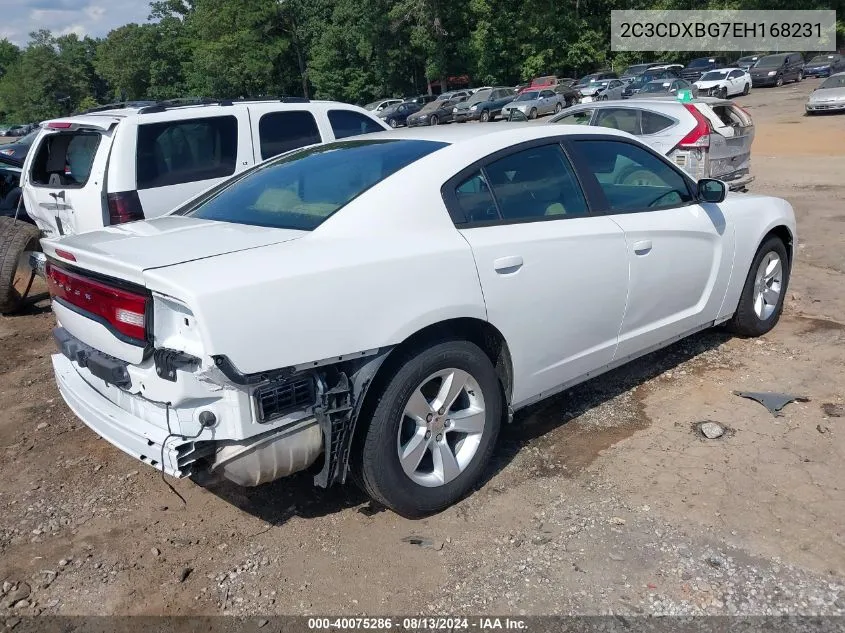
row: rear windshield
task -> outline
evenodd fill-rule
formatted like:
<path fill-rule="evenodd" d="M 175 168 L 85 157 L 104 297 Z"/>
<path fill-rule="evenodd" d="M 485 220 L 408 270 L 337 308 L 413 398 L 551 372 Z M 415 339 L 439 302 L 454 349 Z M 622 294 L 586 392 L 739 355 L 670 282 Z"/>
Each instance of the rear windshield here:
<path fill-rule="evenodd" d="M 237 118 L 228 114 L 227 116 L 191 119 L 139 125 L 138 132 L 136 168 L 137 189 L 141 190 L 224 177 L 234 174 L 236 168 L 237 148 Z"/>
<path fill-rule="evenodd" d="M 700 81 L 714 81 L 723 79 L 727 78 L 729 71 L 711 71 L 706 73 L 701 77 Z"/>
<path fill-rule="evenodd" d="M 260 165 L 244 175 L 212 192 L 198 203 L 181 209 L 175 213 L 204 219 L 278 228 L 313 230 L 339 209 L 368 189 L 409 164 L 443 147 L 445 143 L 415 140 L 349 140 L 307 148 Z"/>
<path fill-rule="evenodd" d="M 31 169 L 31 182 L 36 185 L 63 188 L 82 188 L 88 180 L 101 138 L 100 133 L 91 131 L 76 131 L 52 134 L 45 136 L 37 150 Z"/>

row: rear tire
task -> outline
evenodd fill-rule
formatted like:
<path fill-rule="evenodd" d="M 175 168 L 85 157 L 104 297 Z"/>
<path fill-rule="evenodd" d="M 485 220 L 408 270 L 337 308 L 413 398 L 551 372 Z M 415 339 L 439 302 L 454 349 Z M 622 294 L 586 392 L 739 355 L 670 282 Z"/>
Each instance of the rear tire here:
<path fill-rule="evenodd" d="M 555 105 L 555 109 L 554 112 L 557 113 L 561 112 L 561 111 L 563 108 L 562 104 L 559 102 Z"/>
<path fill-rule="evenodd" d="M 37 227 L 22 220 L 6 217 L 0 217 L 0 313 L 7 314 L 15 312 L 20 309 L 22 303 L 30 286 L 32 275 L 28 263 L 22 261 L 24 252 L 41 250 L 39 242 L 40 232 Z"/>
<path fill-rule="evenodd" d="M 801 82 L 803 79 L 804 78 L 803 71 L 799 70 L 797 77 L 797 82 Z"/>
<path fill-rule="evenodd" d="M 752 262 L 734 315 L 727 325 L 728 330 L 740 336 L 751 337 L 760 336 L 770 331 L 777 323 L 782 312 L 791 271 L 786 247 L 780 237 L 770 236 L 760 246 Z M 765 277 L 764 263 L 774 273 L 779 269 L 779 275 L 773 274 L 769 280 Z"/>
<path fill-rule="evenodd" d="M 492 364 L 486 354 L 475 344 L 462 340 L 452 340 L 410 350 L 398 361 L 397 368 L 382 390 L 363 437 L 359 459 L 353 462 L 355 478 L 370 497 L 406 518 L 417 518 L 443 510 L 463 497 L 480 478 L 494 448 L 502 417 L 502 398 L 500 385 Z M 452 403 L 438 410 L 427 408 L 438 400 L 447 378 L 436 378 L 441 374 L 455 377 L 451 385 L 464 385 Z M 460 432 L 458 425 L 469 425 L 471 419 L 474 426 L 472 434 Z M 417 399 L 413 411 L 422 410 L 422 416 L 409 417 L 416 396 L 425 400 Z M 419 451 L 411 449 L 412 443 L 422 447 Z M 450 461 L 443 447 L 455 458 Z M 420 461 L 411 462 L 412 452 Z"/>

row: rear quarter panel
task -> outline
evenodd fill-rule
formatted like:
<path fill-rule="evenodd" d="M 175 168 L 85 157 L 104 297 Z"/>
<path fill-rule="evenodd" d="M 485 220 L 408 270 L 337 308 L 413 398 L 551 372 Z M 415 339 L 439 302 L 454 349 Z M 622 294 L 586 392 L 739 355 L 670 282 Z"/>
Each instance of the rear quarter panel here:
<path fill-rule="evenodd" d="M 735 193 L 730 194 L 720 206 L 727 219 L 735 225 L 736 245 L 732 274 L 719 315 L 719 319 L 729 318 L 735 311 L 754 257 L 761 243 L 767 234 L 779 226 L 786 226 L 792 237 L 792 251 L 790 257 L 794 261 L 794 251 L 797 247 L 796 221 L 792 207 L 786 200 L 765 196 Z"/>
<path fill-rule="evenodd" d="M 467 317 L 486 319 L 486 311 L 471 249 L 456 230 L 439 195 L 439 188 L 404 180 L 401 194 L 392 188 L 379 186 L 352 202 L 310 234 L 286 244 L 265 247 L 144 272 L 148 287 L 184 301 L 192 309 L 202 334 L 204 350 L 210 355 L 225 354 L 241 372 L 248 373 L 311 362 L 397 344 L 426 326 L 451 318 Z"/>

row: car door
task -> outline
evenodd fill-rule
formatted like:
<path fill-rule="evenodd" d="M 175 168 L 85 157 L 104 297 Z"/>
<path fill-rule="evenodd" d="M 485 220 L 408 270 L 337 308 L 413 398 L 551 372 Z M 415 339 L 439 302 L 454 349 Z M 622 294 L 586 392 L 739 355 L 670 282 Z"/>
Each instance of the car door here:
<path fill-rule="evenodd" d="M 554 112 L 555 102 L 554 95 L 556 94 L 551 90 L 542 90 L 540 94 L 541 99 L 540 101 L 542 114 L 550 114 Z"/>
<path fill-rule="evenodd" d="M 636 355 L 708 325 L 717 317 L 731 274 L 734 246 L 733 226 L 729 226 L 725 216 L 717 204 L 698 204 L 693 184 L 669 162 L 649 149 L 628 139 L 582 138 L 571 141 L 579 175 L 587 188 L 597 199 L 594 205 L 621 227 L 625 234 L 630 273 L 628 301 L 620 333 L 616 360 Z"/>
<path fill-rule="evenodd" d="M 591 215 L 583 193 L 562 147 L 549 138 L 514 146 L 460 173 L 442 188 L 456 226 L 472 248 L 490 322 L 501 331 L 508 343 L 514 371 L 513 406 L 527 403 L 609 363 L 614 357 L 627 294 L 628 266 L 624 233 L 608 216 Z"/>
<path fill-rule="evenodd" d="M 622 82 L 618 80 L 612 80 L 609 85 L 607 93 L 608 93 L 608 99 L 621 99 L 622 93 L 624 86 Z"/>

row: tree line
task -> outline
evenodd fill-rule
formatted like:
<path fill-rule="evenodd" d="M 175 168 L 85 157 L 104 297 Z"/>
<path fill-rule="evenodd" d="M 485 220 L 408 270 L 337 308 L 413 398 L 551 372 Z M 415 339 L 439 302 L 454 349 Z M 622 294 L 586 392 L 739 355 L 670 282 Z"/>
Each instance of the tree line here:
<path fill-rule="evenodd" d="M 629 63 L 667 58 L 684 62 L 695 54 L 611 53 L 609 41 L 611 9 L 788 9 L 795 5 L 785 0 L 467 0 L 159 0 L 151 3 L 148 23 L 122 25 L 103 38 L 56 36 L 44 29 L 31 34 L 29 43 L 22 48 L 0 39 L 0 121 L 32 122 L 116 101 L 194 97 L 251 98 L 292 95 L 363 103 L 377 98 L 426 92 L 432 84 L 465 75 L 473 85 L 512 85 L 541 74 L 573 75 L 607 67 L 618 69 Z M 804 8 L 836 9 L 839 35 L 844 34 L 845 0 L 810 0 Z"/>

